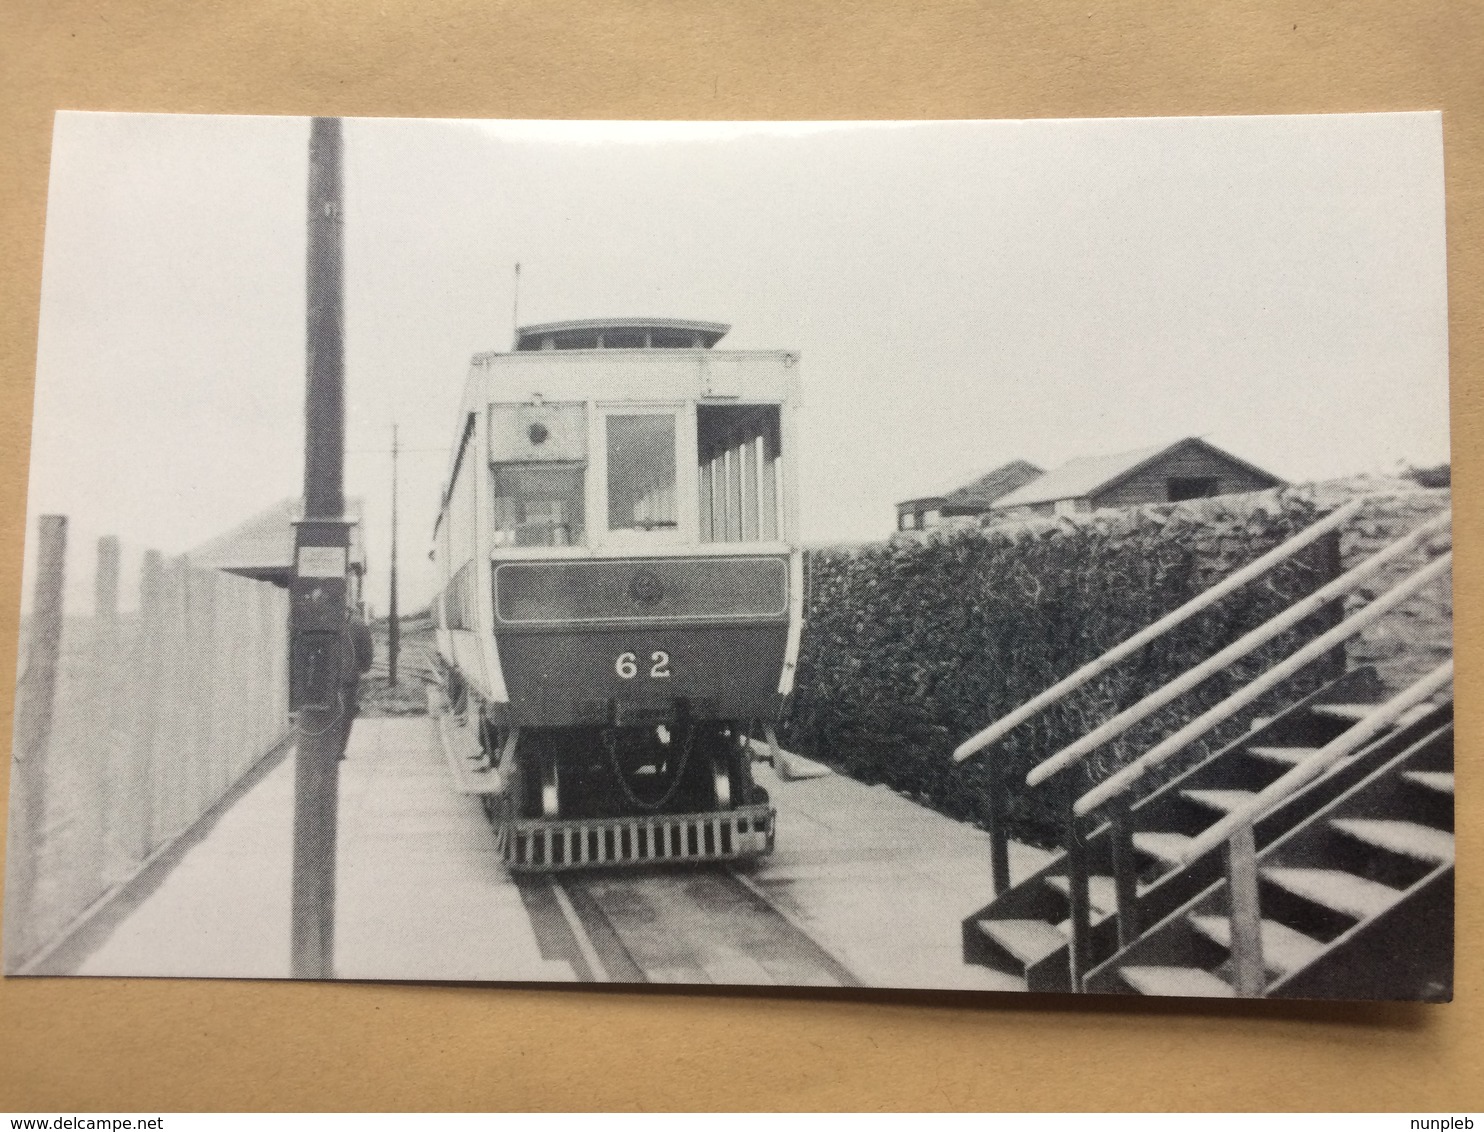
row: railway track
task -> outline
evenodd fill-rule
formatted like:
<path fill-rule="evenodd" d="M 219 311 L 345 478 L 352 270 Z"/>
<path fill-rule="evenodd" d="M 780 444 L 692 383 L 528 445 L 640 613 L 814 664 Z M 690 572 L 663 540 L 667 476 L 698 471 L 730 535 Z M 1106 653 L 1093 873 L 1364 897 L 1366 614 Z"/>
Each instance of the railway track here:
<path fill-rule="evenodd" d="M 512 874 L 544 958 L 568 963 L 581 981 L 680 984 L 860 986 L 864 983 L 788 914 L 773 904 L 749 875 L 749 866 L 717 862 L 676 864 L 647 867 L 599 868 Z M 442 725 L 445 708 L 439 695 L 430 696 L 430 713 L 438 724 L 437 739 L 458 783 L 460 760 L 452 755 Z"/>
<path fill-rule="evenodd" d="M 861 986 L 860 980 L 780 910 L 738 868 L 712 864 L 649 869 L 601 870 L 520 876 L 516 879 L 544 957 L 568 961 L 582 981 L 752 985 Z"/>

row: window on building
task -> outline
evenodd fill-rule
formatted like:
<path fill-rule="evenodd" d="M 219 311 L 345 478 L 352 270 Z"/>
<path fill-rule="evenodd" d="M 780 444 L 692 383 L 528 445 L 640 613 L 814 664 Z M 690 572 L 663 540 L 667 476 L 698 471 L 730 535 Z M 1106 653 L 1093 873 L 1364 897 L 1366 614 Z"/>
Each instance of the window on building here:
<path fill-rule="evenodd" d="M 1216 477 L 1170 477 L 1167 482 L 1167 500 L 1173 502 L 1194 499 L 1213 497 L 1219 494 L 1220 480 Z"/>
<path fill-rule="evenodd" d="M 921 525 L 924 529 L 930 527 L 938 525 L 941 521 L 942 517 L 940 509 L 934 508 L 930 508 L 921 513 Z"/>

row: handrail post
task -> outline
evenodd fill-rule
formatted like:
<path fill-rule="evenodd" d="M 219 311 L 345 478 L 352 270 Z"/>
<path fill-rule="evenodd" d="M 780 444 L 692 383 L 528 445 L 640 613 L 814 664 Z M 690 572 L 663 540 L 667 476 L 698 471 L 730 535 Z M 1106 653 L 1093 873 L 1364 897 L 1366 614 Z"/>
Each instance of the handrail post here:
<path fill-rule="evenodd" d="M 1066 857 L 1070 911 L 1071 941 L 1069 949 L 1069 972 L 1073 993 L 1083 993 L 1083 982 L 1091 967 L 1091 914 L 1086 846 L 1077 816 L 1069 812 L 1067 816 L 1066 837 Z"/>
<path fill-rule="evenodd" d="M 1111 842 L 1116 901 L 1118 940 L 1120 949 L 1129 946 L 1139 937 L 1140 929 L 1137 894 L 1138 874 L 1132 842 L 1132 818 L 1130 805 L 1125 798 L 1120 798 L 1109 810 L 1109 836 Z"/>
<path fill-rule="evenodd" d="M 1004 773 L 999 760 L 990 760 L 988 766 L 988 788 L 989 796 L 988 831 L 990 839 L 990 856 L 993 890 L 996 898 L 1010 889 L 1008 850 L 1008 830 L 1006 824 L 1006 803 Z"/>
<path fill-rule="evenodd" d="M 1266 978 L 1262 939 L 1255 840 L 1252 823 L 1246 822 L 1234 830 L 1228 843 L 1227 865 L 1232 973 L 1234 988 L 1238 997 L 1262 997 L 1266 986 Z"/>

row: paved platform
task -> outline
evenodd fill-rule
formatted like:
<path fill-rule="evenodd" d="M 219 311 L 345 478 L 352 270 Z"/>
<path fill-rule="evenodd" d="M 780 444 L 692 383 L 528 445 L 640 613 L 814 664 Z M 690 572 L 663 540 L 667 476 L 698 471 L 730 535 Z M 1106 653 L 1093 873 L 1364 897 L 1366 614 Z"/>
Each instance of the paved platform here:
<path fill-rule="evenodd" d="M 744 874 L 766 897 L 869 986 L 1024 991 L 1022 980 L 963 963 L 960 922 L 993 896 L 988 833 L 925 809 L 884 786 L 868 786 L 839 775 L 781 781 L 760 764 L 755 773 L 778 809 L 776 851 Z M 1049 856 L 1039 849 L 1011 842 L 1010 874 L 1015 882 L 1041 866 Z"/>
<path fill-rule="evenodd" d="M 566 982 L 576 977 L 570 963 L 543 959 L 521 894 L 495 856 L 493 838 L 475 796 L 458 793 L 428 717 L 360 719 L 341 770 L 336 975 L 342 978 Z M 960 920 L 987 901 L 992 890 L 987 834 L 934 813 L 890 791 L 832 775 L 781 780 L 761 763 L 756 772 L 778 810 L 776 853 L 737 870 L 743 881 L 866 986 L 1019 990 L 1020 981 L 961 962 Z M 80 974 L 287 978 L 294 761 L 291 754 L 238 801 L 80 968 Z M 738 921 L 698 925 L 684 908 L 667 906 L 655 915 L 657 929 L 737 932 Z M 1043 853 L 1012 844 L 1011 875 L 1019 877 L 1039 866 Z M 772 951 L 744 958 L 783 963 Z M 622 885 L 621 872 L 605 874 L 607 886 Z M 688 874 L 673 878 L 677 885 L 701 883 Z"/>
<path fill-rule="evenodd" d="M 569 964 L 542 959 L 518 891 L 496 859 L 488 825 L 477 801 L 453 792 L 427 717 L 359 719 L 353 729 L 348 759 L 341 764 L 336 975 L 343 978 L 566 982 L 576 978 Z M 294 761 L 292 754 L 239 801 L 82 966 L 80 974 L 288 978 Z"/>

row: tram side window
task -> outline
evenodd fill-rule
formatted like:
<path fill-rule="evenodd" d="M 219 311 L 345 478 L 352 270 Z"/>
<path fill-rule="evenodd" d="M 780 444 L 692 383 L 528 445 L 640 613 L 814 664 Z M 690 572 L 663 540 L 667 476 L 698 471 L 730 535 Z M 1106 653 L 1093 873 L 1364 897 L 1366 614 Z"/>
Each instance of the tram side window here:
<path fill-rule="evenodd" d="M 585 540 L 584 491 L 584 465 L 577 463 L 495 465 L 492 469 L 494 524 L 493 543 L 497 546 L 535 547 L 581 545 Z"/>
<path fill-rule="evenodd" d="M 701 406 L 697 407 L 700 503 L 699 529 L 701 542 L 779 541 L 783 539 L 780 412 L 778 406 Z"/>

